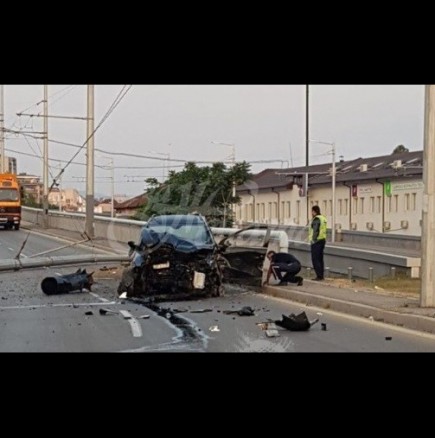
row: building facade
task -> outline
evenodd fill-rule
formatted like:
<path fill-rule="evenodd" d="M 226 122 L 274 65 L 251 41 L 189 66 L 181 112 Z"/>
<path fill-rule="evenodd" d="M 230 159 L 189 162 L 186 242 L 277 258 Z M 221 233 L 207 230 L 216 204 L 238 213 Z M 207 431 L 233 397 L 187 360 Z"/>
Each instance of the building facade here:
<path fill-rule="evenodd" d="M 336 230 L 368 231 L 421 236 L 422 203 L 424 186 L 422 178 L 423 170 L 423 151 L 416 151 L 364 159 L 360 158 L 350 161 L 341 161 L 336 164 L 335 187 L 335 215 L 333 215 L 332 184 L 332 163 L 287 169 L 267 169 L 254 176 L 250 181 L 236 188 L 242 202 L 235 209 L 236 225 L 243 225 L 253 223 L 280 225 L 306 226 L 311 219 L 311 207 L 317 204 L 328 221 L 328 228 L 334 221 Z"/>

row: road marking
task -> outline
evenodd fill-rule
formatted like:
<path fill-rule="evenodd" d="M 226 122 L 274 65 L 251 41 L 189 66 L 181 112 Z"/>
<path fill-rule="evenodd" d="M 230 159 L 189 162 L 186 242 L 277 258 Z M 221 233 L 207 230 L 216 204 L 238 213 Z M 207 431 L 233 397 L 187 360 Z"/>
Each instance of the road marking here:
<path fill-rule="evenodd" d="M 101 297 L 98 294 L 91 292 L 88 293 L 101 301 L 106 303 L 110 301 L 106 299 L 105 298 Z"/>
<path fill-rule="evenodd" d="M 127 319 L 131 327 L 133 337 L 142 337 L 142 331 L 141 326 L 137 319 L 133 317 L 130 312 L 129 312 L 125 310 L 120 310 L 121 315 L 126 319 Z"/>
<path fill-rule="evenodd" d="M 101 302 L 97 302 L 99 303 L 91 303 L 57 304 L 34 305 L 11 306 L 0 306 L 0 310 L 14 310 L 31 309 L 41 308 L 64 307 L 72 307 L 77 306 L 75 307 L 97 306 L 101 306 Z M 110 302 L 106 303 L 106 305 L 115 305 L 118 303 L 115 301 Z"/>

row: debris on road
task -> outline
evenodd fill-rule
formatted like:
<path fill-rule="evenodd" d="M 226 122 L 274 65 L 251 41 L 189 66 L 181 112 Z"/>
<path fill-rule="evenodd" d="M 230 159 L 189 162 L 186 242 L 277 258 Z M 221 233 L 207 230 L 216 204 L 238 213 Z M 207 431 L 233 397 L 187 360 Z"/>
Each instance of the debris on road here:
<path fill-rule="evenodd" d="M 218 326 L 211 326 L 209 329 L 209 331 L 214 332 L 219 332 L 220 330 Z"/>
<path fill-rule="evenodd" d="M 109 309 L 101 308 L 99 310 L 100 315 L 113 314 L 119 314 L 117 313 L 119 312 L 115 311 Z"/>
<path fill-rule="evenodd" d="M 198 309 L 190 310 L 190 313 L 201 313 L 212 312 L 213 310 L 214 309 L 210 309 L 206 308 L 208 309 Z"/>
<path fill-rule="evenodd" d="M 323 331 L 327 331 L 327 327 L 326 323 L 321 323 L 321 330 Z"/>
<path fill-rule="evenodd" d="M 306 331 L 310 329 L 310 327 L 319 321 L 319 319 L 316 319 L 310 322 L 307 317 L 306 312 L 301 312 L 298 316 L 293 313 L 288 316 L 282 314 L 282 320 L 276 320 L 275 323 L 279 326 L 291 331 Z"/>
<path fill-rule="evenodd" d="M 126 298 L 127 298 L 127 294 L 128 293 L 124 292 L 120 295 L 119 294 L 119 298 L 123 299 Z"/>
<path fill-rule="evenodd" d="M 150 315 L 149 314 L 145 314 L 138 317 L 140 319 L 149 319 L 150 317 Z"/>
<path fill-rule="evenodd" d="M 277 329 L 269 329 L 265 331 L 267 337 L 279 337 L 280 335 Z"/>
<path fill-rule="evenodd" d="M 388 341 L 392 340 L 392 337 L 391 336 L 387 336 L 386 338 L 385 336 L 385 340 L 389 340 Z"/>
<path fill-rule="evenodd" d="M 226 314 L 236 314 L 240 316 L 255 316 L 254 310 L 249 306 L 245 306 L 238 310 L 224 310 L 223 313 Z"/>
<path fill-rule="evenodd" d="M 91 311 L 87 311 L 86 313 L 85 311 L 85 315 L 90 315 L 88 316 L 95 314 Z"/>
<path fill-rule="evenodd" d="M 41 287 L 43 291 L 47 295 L 53 295 L 67 293 L 77 290 L 81 292 L 85 289 L 91 291 L 91 287 L 94 282 L 92 275 L 93 275 L 93 272 L 88 274 L 85 269 L 78 269 L 75 273 L 52 277 L 46 277 L 41 283 Z"/>

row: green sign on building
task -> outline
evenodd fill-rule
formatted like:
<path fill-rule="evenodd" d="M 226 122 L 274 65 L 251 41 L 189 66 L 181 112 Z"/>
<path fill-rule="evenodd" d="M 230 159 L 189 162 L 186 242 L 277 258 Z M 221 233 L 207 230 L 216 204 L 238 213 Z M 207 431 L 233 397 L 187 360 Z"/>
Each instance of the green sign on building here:
<path fill-rule="evenodd" d="M 387 181 L 384 183 L 384 187 L 385 195 L 388 196 L 392 196 L 392 192 L 391 181 Z"/>

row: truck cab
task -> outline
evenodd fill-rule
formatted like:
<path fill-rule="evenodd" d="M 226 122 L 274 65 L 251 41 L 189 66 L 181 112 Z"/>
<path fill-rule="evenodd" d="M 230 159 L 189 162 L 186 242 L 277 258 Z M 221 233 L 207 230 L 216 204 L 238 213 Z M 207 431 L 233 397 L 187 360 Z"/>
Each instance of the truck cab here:
<path fill-rule="evenodd" d="M 13 227 L 17 230 L 19 230 L 21 221 L 21 194 L 19 184 L 15 174 L 3 173 L 5 174 L 0 174 L 0 226 L 4 226 L 5 229 L 10 229 Z"/>

